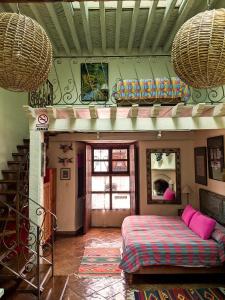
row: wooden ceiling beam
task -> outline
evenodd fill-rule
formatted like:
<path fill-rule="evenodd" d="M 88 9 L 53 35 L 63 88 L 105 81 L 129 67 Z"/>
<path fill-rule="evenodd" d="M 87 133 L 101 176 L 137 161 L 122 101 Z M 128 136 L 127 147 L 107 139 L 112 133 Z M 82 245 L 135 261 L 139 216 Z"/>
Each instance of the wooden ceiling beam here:
<path fill-rule="evenodd" d="M 138 108 L 139 108 L 138 104 L 133 104 L 129 111 L 129 117 L 132 118 L 137 118 L 138 114 Z"/>
<path fill-rule="evenodd" d="M 95 105 L 89 105 L 89 110 L 91 118 L 92 119 L 97 119 L 98 117 L 98 113 L 96 108 Z"/>
<path fill-rule="evenodd" d="M 52 21 L 54 25 L 62 43 L 64 48 L 67 55 L 70 56 L 70 49 L 66 39 L 64 35 L 64 33 L 62 29 L 57 16 L 54 9 L 53 4 L 47 3 L 45 5 Z"/>
<path fill-rule="evenodd" d="M 28 4 L 28 6 L 30 10 L 34 16 L 37 22 L 43 27 L 46 32 L 48 36 L 51 41 L 51 42 L 53 49 L 55 55 L 57 56 L 58 54 L 58 50 L 56 46 L 52 41 L 51 39 L 51 35 L 48 29 L 47 27 L 46 29 L 46 24 L 44 23 L 36 6 L 34 5 Z"/>
<path fill-rule="evenodd" d="M 49 115 L 49 118 L 53 119 L 57 119 L 57 109 L 55 107 L 51 106 L 46 106 L 48 117 Z"/>
<path fill-rule="evenodd" d="M 204 110 L 205 110 L 206 104 L 204 103 L 198 103 L 197 105 L 193 106 L 192 111 L 192 117 L 197 117 L 201 116 Z"/>
<path fill-rule="evenodd" d="M 175 117 L 179 117 L 184 106 L 184 103 L 178 103 L 177 105 L 172 108 L 172 117 L 174 118 Z"/>
<path fill-rule="evenodd" d="M 186 19 L 190 11 L 193 7 L 195 0 L 184 0 L 185 5 L 183 9 L 180 13 L 171 32 L 163 49 L 165 52 L 169 51 L 169 50 L 171 46 L 176 33 L 178 33 L 177 32 Z"/>
<path fill-rule="evenodd" d="M 173 11 L 176 4 L 177 0 L 170 0 L 170 1 L 167 5 L 164 14 L 163 19 L 160 24 L 159 31 L 158 29 L 157 34 L 154 40 L 154 41 L 152 48 L 153 53 L 154 52 L 158 46 L 158 45 L 165 30 L 165 29 L 168 25 L 168 23 L 167 23 Z"/>
<path fill-rule="evenodd" d="M 130 53 L 132 49 L 133 45 L 134 38 L 136 29 L 136 25 L 139 12 L 140 5 L 141 1 L 140 0 L 136 0 L 135 3 L 135 7 L 133 8 L 133 12 L 132 17 L 130 31 L 128 43 L 128 53 Z"/>
<path fill-rule="evenodd" d="M 93 47 L 91 37 L 90 28 L 88 12 L 88 8 L 85 2 L 80 2 L 80 7 L 81 13 L 83 24 L 85 35 L 86 42 L 89 53 L 92 54 L 93 50 Z"/>
<path fill-rule="evenodd" d="M 220 103 L 216 105 L 214 109 L 213 114 L 214 117 L 221 116 L 225 116 L 225 103 Z"/>
<path fill-rule="evenodd" d="M 122 18 L 122 5 L 123 1 L 122 0 L 117 2 L 116 17 L 116 25 L 115 42 L 115 53 L 117 54 L 119 49 L 120 39 L 121 22 Z"/>
<path fill-rule="evenodd" d="M 23 108 L 25 112 L 28 116 L 30 118 L 35 119 L 36 118 L 36 114 L 34 108 L 31 107 L 27 105 L 23 105 Z"/>
<path fill-rule="evenodd" d="M 63 2 L 62 5 L 67 21 L 68 27 L 69 25 L 70 34 L 72 38 L 74 45 L 78 53 L 81 54 L 81 48 L 77 33 L 75 26 L 73 15 L 74 14 L 73 12 L 72 5 L 71 3 L 67 3 Z"/>
<path fill-rule="evenodd" d="M 148 17 L 145 25 L 144 32 L 142 37 L 140 46 L 139 50 L 142 51 L 143 51 L 146 41 L 147 36 L 152 25 L 154 18 L 155 11 L 157 7 L 158 3 L 159 0 L 155 0 L 157 1 L 152 1 L 152 3 L 149 9 L 148 13 Z"/>
<path fill-rule="evenodd" d="M 116 119 L 117 110 L 117 106 L 114 104 L 115 105 L 111 105 L 110 108 L 110 118 L 112 119 Z"/>
<path fill-rule="evenodd" d="M 151 108 L 150 114 L 151 115 L 149 116 L 154 118 L 158 116 L 159 114 L 160 109 L 161 105 L 162 104 L 154 104 Z"/>
<path fill-rule="evenodd" d="M 39 23 L 41 25 L 46 32 L 50 40 L 50 36 L 51 36 L 49 32 L 47 31 L 46 26 L 42 20 L 39 13 L 37 9 L 34 5 L 28 4 L 27 6 L 34 16 L 38 24 Z M 10 3 L 8 3 L 9 6 L 12 12 L 17 12 L 17 8 L 16 4 Z M 53 49 L 55 55 L 58 55 L 58 51 L 56 47 L 52 41 L 51 42 Z M 20 11 L 22 10 L 21 6 L 19 7 Z"/>
<path fill-rule="evenodd" d="M 105 10 L 104 1 L 99 1 L 100 13 L 100 18 L 101 32 L 102 46 L 102 50 L 104 54 L 106 51 L 106 27 L 105 14 Z"/>

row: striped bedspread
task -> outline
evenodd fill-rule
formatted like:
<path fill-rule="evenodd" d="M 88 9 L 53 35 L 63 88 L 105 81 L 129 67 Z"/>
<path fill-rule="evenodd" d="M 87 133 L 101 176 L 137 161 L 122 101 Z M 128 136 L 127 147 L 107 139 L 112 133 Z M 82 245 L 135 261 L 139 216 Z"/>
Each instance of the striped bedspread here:
<path fill-rule="evenodd" d="M 204 240 L 199 237 L 187 227 L 179 217 L 167 216 L 130 216 L 125 218 L 122 225 L 123 249 L 122 259 L 119 267 L 126 272 L 131 273 L 137 271 L 141 266 L 160 265 L 197 266 L 217 266 L 222 264 L 225 260 L 225 245 L 217 243 L 214 239 Z"/>

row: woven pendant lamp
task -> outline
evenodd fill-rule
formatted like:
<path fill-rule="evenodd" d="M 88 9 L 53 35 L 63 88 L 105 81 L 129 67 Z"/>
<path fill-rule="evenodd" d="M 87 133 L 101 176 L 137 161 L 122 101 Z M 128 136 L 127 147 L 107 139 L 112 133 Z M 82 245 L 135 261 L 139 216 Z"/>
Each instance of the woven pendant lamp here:
<path fill-rule="evenodd" d="M 171 58 L 176 74 L 187 84 L 195 88 L 210 88 L 220 86 L 225 84 L 225 9 L 217 9 L 215 10 L 211 10 L 200 13 L 190 19 L 184 23 L 177 33 L 173 42 Z"/>
<path fill-rule="evenodd" d="M 35 91 L 47 78 L 52 62 L 52 48 L 51 43 L 44 29 L 34 20 L 26 16 L 15 13 L 0 13 L 0 87 L 14 91 Z"/>

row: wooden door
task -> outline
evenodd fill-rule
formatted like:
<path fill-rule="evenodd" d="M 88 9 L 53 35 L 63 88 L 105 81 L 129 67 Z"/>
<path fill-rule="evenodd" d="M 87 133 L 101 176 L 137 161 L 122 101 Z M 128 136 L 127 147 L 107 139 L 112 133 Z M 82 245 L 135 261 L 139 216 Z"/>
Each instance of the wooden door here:
<path fill-rule="evenodd" d="M 91 187 L 92 163 L 92 154 L 91 147 L 90 145 L 86 145 L 85 158 L 85 188 L 84 207 L 84 231 L 83 229 L 84 234 L 88 231 L 91 225 Z"/>

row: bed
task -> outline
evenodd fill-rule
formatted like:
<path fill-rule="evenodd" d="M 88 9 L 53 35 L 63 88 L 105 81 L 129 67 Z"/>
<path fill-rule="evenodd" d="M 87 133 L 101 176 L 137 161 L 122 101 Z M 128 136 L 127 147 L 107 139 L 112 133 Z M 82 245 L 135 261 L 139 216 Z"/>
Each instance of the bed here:
<path fill-rule="evenodd" d="M 225 244 L 217 242 L 213 239 L 204 240 L 199 237 L 186 226 L 180 217 L 168 216 L 130 216 L 125 218 L 122 227 L 123 246 L 120 267 L 125 273 L 130 283 L 134 274 L 158 274 L 201 273 L 225 273 Z M 200 190 L 200 206 L 202 212 L 214 217 L 220 223 L 225 223 L 225 197 L 205 190 Z"/>

